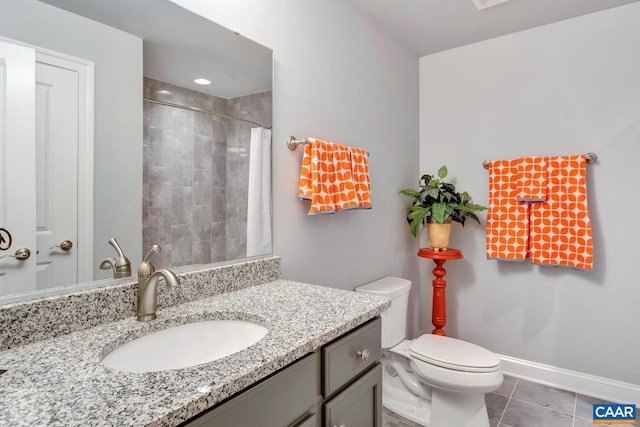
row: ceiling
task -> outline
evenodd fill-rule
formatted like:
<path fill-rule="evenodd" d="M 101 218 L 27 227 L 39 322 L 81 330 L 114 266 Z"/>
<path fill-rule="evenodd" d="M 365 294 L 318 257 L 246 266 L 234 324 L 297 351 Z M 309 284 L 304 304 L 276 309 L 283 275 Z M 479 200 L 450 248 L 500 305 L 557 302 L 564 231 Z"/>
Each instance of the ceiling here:
<path fill-rule="evenodd" d="M 395 34 L 401 41 L 419 56 L 423 56 L 449 49 L 511 33 L 634 2 L 640 0 L 512 0 L 490 8 L 479 11 L 471 0 L 351 0 L 358 8 Z"/>
<path fill-rule="evenodd" d="M 76 0 L 40 0 L 134 34 L 144 39 L 145 75 L 160 80 L 227 98 L 271 90 L 271 51 L 208 20 L 185 10 L 168 0 L 120 0 L 98 1 Z M 471 0 L 351 0 L 353 4 L 395 35 L 418 56 L 422 56 L 530 28 L 634 2 L 639 0 L 511 0 L 494 7 L 479 11 Z M 193 83 L 194 78 L 204 76 L 217 83 L 210 86 L 198 86 Z"/>

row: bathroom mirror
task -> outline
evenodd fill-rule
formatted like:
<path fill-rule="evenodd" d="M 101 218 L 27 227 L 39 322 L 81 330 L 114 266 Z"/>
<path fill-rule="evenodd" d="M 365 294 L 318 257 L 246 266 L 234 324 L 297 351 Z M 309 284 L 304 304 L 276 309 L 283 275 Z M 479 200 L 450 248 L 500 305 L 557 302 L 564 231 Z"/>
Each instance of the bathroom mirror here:
<path fill-rule="evenodd" d="M 247 202 L 251 129 L 271 128 L 272 51 L 230 30 L 182 8 L 169 0 L 1 0 L 0 5 L 0 40 L 14 41 L 84 63 L 88 70 L 92 118 L 92 165 L 78 163 L 78 170 L 89 170 L 93 185 L 85 192 L 79 182 L 79 222 L 82 227 L 82 206 L 93 212 L 84 221 L 89 231 L 75 241 L 71 250 L 91 255 L 87 265 L 78 266 L 79 279 L 47 288 L 38 283 L 30 288 L 0 292 L 0 304 L 45 295 L 70 292 L 102 285 L 112 277 L 112 270 L 100 268 L 101 261 L 118 256 L 108 242 L 115 237 L 130 261 L 133 277 L 143 256 L 154 243 L 164 248 L 152 261 L 159 268 L 175 268 L 229 261 L 270 252 L 264 247 L 247 255 Z M 0 267 L 0 276 L 23 265 L 14 259 L 4 258 Z M 68 256 L 57 241 L 46 248 L 59 256 Z M 0 255 L 12 255 L 21 240 L 14 235 L 14 246 Z M 193 82 L 197 78 L 207 78 L 212 84 L 202 86 Z M 264 132 L 265 141 L 270 138 L 270 132 Z"/>

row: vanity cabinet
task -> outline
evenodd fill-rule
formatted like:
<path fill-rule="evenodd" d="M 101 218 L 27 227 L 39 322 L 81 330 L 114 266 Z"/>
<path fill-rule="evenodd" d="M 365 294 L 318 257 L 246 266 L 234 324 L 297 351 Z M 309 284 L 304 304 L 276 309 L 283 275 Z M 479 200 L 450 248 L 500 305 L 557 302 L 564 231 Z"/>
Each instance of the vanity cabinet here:
<path fill-rule="evenodd" d="M 322 387 L 323 391 L 322 416 L 322 427 L 381 427 L 382 402 L 381 337 L 381 319 L 377 318 L 322 347 Z"/>
<path fill-rule="evenodd" d="M 340 337 L 225 402 L 182 424 L 191 427 L 381 427 L 382 404 L 381 335 L 381 318 L 375 318 Z"/>

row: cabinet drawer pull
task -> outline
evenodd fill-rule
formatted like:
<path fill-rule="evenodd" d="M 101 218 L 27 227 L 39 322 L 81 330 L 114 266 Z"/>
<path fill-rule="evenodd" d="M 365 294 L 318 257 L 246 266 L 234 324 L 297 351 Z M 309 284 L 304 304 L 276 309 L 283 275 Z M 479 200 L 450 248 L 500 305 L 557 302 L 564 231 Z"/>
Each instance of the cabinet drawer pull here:
<path fill-rule="evenodd" d="M 367 362 L 369 358 L 369 350 L 367 349 L 363 349 L 365 350 L 359 350 L 357 353 L 357 357 L 362 358 L 360 359 L 364 362 Z M 341 425 L 340 427 L 342 427 Z"/>

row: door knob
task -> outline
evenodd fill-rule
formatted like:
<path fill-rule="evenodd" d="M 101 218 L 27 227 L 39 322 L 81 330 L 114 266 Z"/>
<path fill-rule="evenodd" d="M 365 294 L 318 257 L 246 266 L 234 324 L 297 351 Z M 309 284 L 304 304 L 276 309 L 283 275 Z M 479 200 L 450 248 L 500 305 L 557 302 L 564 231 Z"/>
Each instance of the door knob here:
<path fill-rule="evenodd" d="M 73 243 L 69 240 L 64 240 L 58 245 L 50 247 L 50 249 L 56 248 L 57 247 L 61 249 L 63 251 L 69 251 L 73 247 Z"/>
<path fill-rule="evenodd" d="M 29 258 L 31 254 L 30 250 L 27 248 L 21 248 L 16 251 L 14 255 L 8 255 L 0 256 L 0 260 L 2 258 L 8 257 L 12 257 L 18 260 L 25 260 Z"/>

